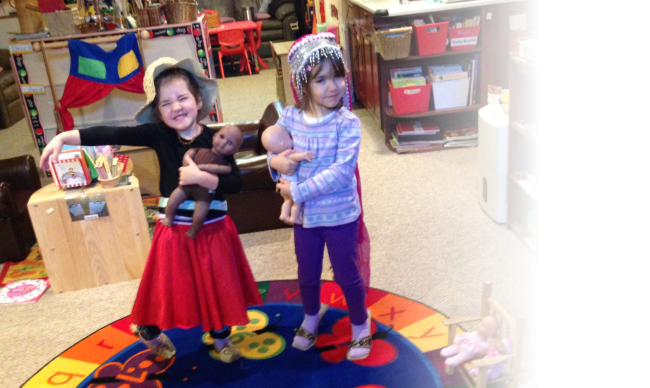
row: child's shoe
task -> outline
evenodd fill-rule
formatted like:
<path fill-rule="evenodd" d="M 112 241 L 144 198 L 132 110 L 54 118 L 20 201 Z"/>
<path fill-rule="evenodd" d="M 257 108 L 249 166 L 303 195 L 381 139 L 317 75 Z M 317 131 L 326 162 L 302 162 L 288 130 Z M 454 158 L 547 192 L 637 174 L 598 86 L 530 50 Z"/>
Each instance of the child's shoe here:
<path fill-rule="evenodd" d="M 143 338 L 141 331 L 137 325 L 132 324 L 130 327 L 132 332 L 145 344 L 145 346 L 151 350 L 154 355 L 170 359 L 175 356 L 176 352 L 175 347 L 171 341 L 165 333 L 161 333 L 157 336 L 153 338 L 148 340 Z"/>
<path fill-rule="evenodd" d="M 360 328 L 358 336 L 356 339 L 354 339 L 355 335 L 355 329 L 353 326 L 353 339 L 350 344 L 348 352 L 346 358 L 351 361 L 362 360 L 368 357 L 370 353 L 372 346 L 371 321 L 371 311 L 367 310 L 368 317 L 364 327 Z"/>
<path fill-rule="evenodd" d="M 227 344 L 220 350 L 217 347 L 216 341 L 214 346 L 215 352 L 217 352 L 220 360 L 225 363 L 231 363 L 241 358 L 241 353 L 237 347 L 236 347 L 228 340 Z"/>
<path fill-rule="evenodd" d="M 318 326 L 322 318 L 327 310 L 329 306 L 325 303 L 321 303 L 320 309 L 318 315 L 318 322 L 315 323 L 315 329 L 313 333 L 301 326 L 296 333 L 292 346 L 303 351 L 307 350 L 312 347 L 315 343 L 317 339 L 318 333 Z"/>

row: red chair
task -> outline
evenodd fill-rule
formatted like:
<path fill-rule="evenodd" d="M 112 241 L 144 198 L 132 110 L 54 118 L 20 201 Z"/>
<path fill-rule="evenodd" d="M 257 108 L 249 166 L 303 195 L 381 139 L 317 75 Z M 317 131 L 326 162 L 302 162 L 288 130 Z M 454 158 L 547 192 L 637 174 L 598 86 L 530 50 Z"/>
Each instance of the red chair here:
<path fill-rule="evenodd" d="M 218 33 L 218 41 L 220 48 L 218 55 L 221 70 L 222 78 L 225 78 L 223 67 L 222 57 L 225 56 L 240 55 L 240 65 L 242 61 L 242 53 L 246 59 L 246 63 L 248 67 L 249 75 L 252 75 L 251 65 L 248 62 L 248 56 L 244 41 L 244 32 L 240 29 L 229 29 Z M 234 70 L 234 61 L 231 57 L 231 63 Z"/>
<path fill-rule="evenodd" d="M 261 45 L 261 30 L 263 21 L 257 21 L 257 26 L 255 42 L 254 42 L 256 51 L 257 49 L 258 51 Z M 259 54 L 256 54 L 257 59 L 264 69 L 269 69 L 268 65 L 266 64 Z M 247 50 L 252 53 L 252 50 L 250 42 L 245 43 Z M 242 65 L 240 62 L 240 71 L 243 69 Z M 257 69 L 255 70 L 259 72 L 259 68 L 255 68 Z"/>

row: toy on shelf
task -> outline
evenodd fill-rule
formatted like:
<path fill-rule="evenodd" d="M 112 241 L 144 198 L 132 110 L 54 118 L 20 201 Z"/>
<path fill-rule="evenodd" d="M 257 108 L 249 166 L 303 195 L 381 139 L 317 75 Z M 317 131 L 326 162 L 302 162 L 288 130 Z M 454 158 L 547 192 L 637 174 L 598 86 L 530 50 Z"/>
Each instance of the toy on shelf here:
<path fill-rule="evenodd" d="M 500 324 L 494 316 L 488 316 L 483 318 L 477 326 L 474 332 L 457 334 L 454 338 L 453 345 L 443 348 L 440 353 L 442 356 L 446 357 L 445 365 L 452 367 L 457 366 L 464 362 L 472 359 L 478 355 L 486 353 L 490 347 L 490 343 L 488 339 L 497 333 Z"/>
<path fill-rule="evenodd" d="M 507 338 L 498 342 L 489 348 L 486 355 L 484 359 L 494 358 L 506 355 L 512 353 L 512 341 Z M 498 364 L 491 365 L 487 367 L 487 379 L 492 380 L 496 378 L 500 375 L 507 360 L 502 361 L 497 363 Z M 479 374 L 479 367 L 475 367 L 470 370 L 470 374 L 475 377 Z"/>

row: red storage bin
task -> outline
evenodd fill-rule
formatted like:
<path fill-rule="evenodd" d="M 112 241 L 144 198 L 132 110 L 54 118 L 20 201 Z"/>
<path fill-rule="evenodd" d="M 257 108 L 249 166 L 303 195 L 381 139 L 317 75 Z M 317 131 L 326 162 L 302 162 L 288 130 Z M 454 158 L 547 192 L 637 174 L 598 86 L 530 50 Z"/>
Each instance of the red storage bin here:
<path fill-rule="evenodd" d="M 432 85 L 429 83 L 419 86 L 411 86 L 399 88 L 394 88 L 391 82 L 389 82 L 389 89 L 391 96 L 393 108 L 396 114 L 401 115 L 417 113 L 423 113 L 428 111 L 431 95 L 432 95 L 431 90 Z"/>
<path fill-rule="evenodd" d="M 449 22 L 443 22 L 439 23 L 414 26 L 416 32 L 418 51 L 420 56 L 442 53 L 446 51 L 448 31 L 448 26 Z"/>
<path fill-rule="evenodd" d="M 452 51 L 462 50 L 475 48 L 477 46 L 478 38 L 480 30 L 480 24 L 479 26 L 458 28 L 449 29 L 449 37 Z"/>

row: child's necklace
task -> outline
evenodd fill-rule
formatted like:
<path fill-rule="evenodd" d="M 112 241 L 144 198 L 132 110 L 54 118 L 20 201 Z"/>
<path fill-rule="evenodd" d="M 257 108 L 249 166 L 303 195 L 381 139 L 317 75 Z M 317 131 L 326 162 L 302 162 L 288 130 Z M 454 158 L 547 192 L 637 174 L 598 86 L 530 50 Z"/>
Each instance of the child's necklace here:
<path fill-rule="evenodd" d="M 180 133 L 177 132 L 178 137 L 181 144 L 186 145 L 188 145 L 192 143 L 202 132 L 203 126 L 200 126 L 199 131 L 195 136 L 188 140 L 183 139 L 180 134 Z"/>

